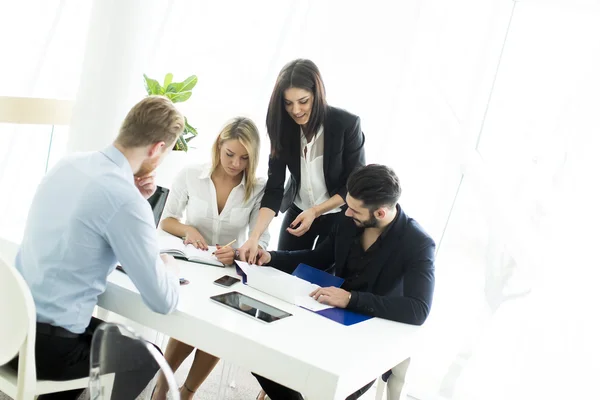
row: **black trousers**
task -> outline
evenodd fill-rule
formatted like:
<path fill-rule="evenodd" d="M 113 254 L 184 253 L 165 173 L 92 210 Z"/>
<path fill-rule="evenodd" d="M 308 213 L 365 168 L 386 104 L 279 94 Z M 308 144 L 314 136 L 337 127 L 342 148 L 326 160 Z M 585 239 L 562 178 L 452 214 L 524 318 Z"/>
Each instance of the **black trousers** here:
<path fill-rule="evenodd" d="M 91 345 L 93 332 L 104 322 L 93 317 L 85 332 L 75 337 L 65 337 L 55 334 L 40 332 L 36 333 L 35 354 L 37 379 L 62 381 L 81 378 L 89 376 L 90 366 Z M 135 399 L 145 388 L 160 368 L 156 365 L 152 368 L 146 368 L 138 374 L 115 374 L 112 400 L 126 400 Z M 84 389 L 74 390 L 42 395 L 37 398 L 43 400 L 76 400 L 83 393 Z M 122 356 L 131 359 L 148 359 L 147 355 L 140 355 L 140 346 L 132 346 L 128 349 L 126 344 L 118 346 L 122 349 Z M 18 356 L 8 364 L 18 371 Z"/>
<path fill-rule="evenodd" d="M 325 240 L 334 227 L 340 217 L 343 217 L 343 212 L 334 213 L 323 215 L 315 219 L 309 230 L 302 237 L 297 237 L 287 232 L 287 229 L 296 218 L 303 210 L 292 203 L 292 206 L 285 212 L 281 227 L 279 238 L 278 250 L 294 251 L 295 250 L 308 250 L 312 249 L 316 238 L 317 240 L 315 247 Z"/>
<path fill-rule="evenodd" d="M 272 400 L 303 400 L 302 395 L 298 392 L 265 378 L 255 374 L 254 375 L 265 392 Z M 346 400 L 355 400 L 368 391 L 375 381 L 372 381 L 354 393 L 348 396 Z"/>

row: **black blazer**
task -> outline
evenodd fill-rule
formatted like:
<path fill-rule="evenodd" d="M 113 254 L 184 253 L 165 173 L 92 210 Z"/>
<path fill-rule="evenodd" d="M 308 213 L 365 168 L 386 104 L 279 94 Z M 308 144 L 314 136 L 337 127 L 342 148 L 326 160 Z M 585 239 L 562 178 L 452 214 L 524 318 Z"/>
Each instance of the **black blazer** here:
<path fill-rule="evenodd" d="M 368 286 L 365 291 L 351 293 L 351 300 L 347 309 L 364 314 L 419 326 L 424 323 L 430 311 L 434 287 L 434 261 L 435 243 L 416 221 L 409 217 L 397 206 L 398 216 L 381 242 L 381 246 L 374 260 L 368 265 L 366 270 Z M 341 275 L 354 240 L 362 231 L 351 218 L 343 217 L 329 237 L 314 250 L 286 251 L 272 251 L 270 266 L 291 273 L 299 263 L 305 263 L 316 268 L 325 269 L 334 264 L 334 275 Z"/>
<path fill-rule="evenodd" d="M 365 165 L 364 143 L 365 139 L 361 129 L 360 118 L 344 110 L 328 106 L 324 124 L 324 154 L 323 159 L 325 182 L 330 196 L 338 194 L 345 200 L 346 192 L 346 183 L 349 176 L 357 167 Z M 300 159 L 301 155 L 300 142 L 300 127 L 296 124 L 293 129 L 285 134 L 290 135 L 287 146 L 276 156 L 270 156 L 269 163 L 268 178 L 260 207 L 272 209 L 276 214 L 280 211 L 285 212 L 293 204 L 301 184 L 301 174 Z M 286 175 L 286 167 L 290 170 L 291 177 L 284 191 Z"/>

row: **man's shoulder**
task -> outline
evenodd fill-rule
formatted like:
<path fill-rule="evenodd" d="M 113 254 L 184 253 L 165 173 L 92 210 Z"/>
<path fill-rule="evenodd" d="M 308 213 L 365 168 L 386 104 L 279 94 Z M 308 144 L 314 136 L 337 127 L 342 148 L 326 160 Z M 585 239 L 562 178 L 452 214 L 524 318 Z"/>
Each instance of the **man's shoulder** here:
<path fill-rule="evenodd" d="M 416 220 L 412 218 L 407 216 L 406 219 L 406 223 L 403 234 L 401 236 L 403 244 L 415 251 L 422 251 L 425 249 L 435 249 L 435 243 L 433 239 L 426 231 Z"/>
<path fill-rule="evenodd" d="M 128 203 L 142 203 L 143 198 L 133 183 L 133 177 L 129 178 L 124 176 L 121 170 L 117 169 L 107 168 L 97 170 L 90 178 L 90 182 L 86 186 L 84 190 L 84 196 L 89 199 L 97 199 L 105 204 L 105 206 L 111 206 L 117 209 Z"/>

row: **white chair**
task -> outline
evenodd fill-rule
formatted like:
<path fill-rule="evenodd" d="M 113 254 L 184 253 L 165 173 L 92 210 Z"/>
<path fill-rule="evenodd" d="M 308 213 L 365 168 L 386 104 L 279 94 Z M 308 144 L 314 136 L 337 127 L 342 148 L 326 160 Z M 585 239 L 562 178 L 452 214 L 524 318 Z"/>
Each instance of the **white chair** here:
<path fill-rule="evenodd" d="M 14 258 L 17 252 L 17 245 L 0 238 L 0 318 L 1 322 L 0 327 L 0 391 L 17 400 L 26 400 L 33 399 L 38 395 L 88 387 L 89 378 L 85 378 L 68 381 L 37 381 L 34 353 L 36 330 L 36 316 L 35 307 L 31 293 L 25 281 L 14 267 Z M 14 358 L 19 353 L 19 368 L 18 373 L 5 364 Z"/>

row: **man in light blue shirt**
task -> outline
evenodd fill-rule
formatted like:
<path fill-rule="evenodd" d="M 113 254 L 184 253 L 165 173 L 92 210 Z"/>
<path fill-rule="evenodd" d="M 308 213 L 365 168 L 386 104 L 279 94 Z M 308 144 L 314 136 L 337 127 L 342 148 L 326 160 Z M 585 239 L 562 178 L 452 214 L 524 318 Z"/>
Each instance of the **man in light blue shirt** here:
<path fill-rule="evenodd" d="M 42 379 L 65 380 L 87 376 L 89 372 L 89 356 L 91 334 L 100 321 L 91 317 L 99 295 L 105 291 L 108 277 L 119 262 L 140 292 L 145 304 L 156 313 L 168 314 L 176 308 L 179 296 L 179 284 L 174 261 L 170 256 L 160 255 L 153 214 L 147 199 L 156 189 L 152 172 L 170 151 L 184 128 L 184 118 L 171 102 L 164 97 L 154 96 L 140 101 L 128 114 L 113 145 L 101 151 L 71 155 L 60 161 L 44 178 L 38 187 L 29 212 L 23 240 L 16 259 L 16 266 L 30 287 L 37 310 L 36 360 L 38 377 Z M 41 398 L 77 398 L 81 391 L 73 391 Z"/>

